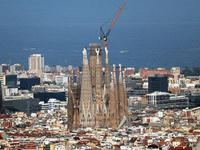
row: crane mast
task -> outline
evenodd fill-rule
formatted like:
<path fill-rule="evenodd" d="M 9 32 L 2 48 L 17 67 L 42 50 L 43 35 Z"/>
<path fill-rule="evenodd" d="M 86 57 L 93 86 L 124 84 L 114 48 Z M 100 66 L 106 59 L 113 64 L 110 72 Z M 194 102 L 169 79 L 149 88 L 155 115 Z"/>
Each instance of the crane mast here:
<path fill-rule="evenodd" d="M 119 10 L 112 23 L 110 27 L 106 33 L 105 34 L 102 27 L 103 25 L 100 27 L 100 35 L 99 39 L 102 40 L 104 40 L 104 48 L 108 47 L 107 46 L 107 38 L 111 31 L 114 25 L 122 10 L 125 4 L 126 3 L 123 3 Z"/>

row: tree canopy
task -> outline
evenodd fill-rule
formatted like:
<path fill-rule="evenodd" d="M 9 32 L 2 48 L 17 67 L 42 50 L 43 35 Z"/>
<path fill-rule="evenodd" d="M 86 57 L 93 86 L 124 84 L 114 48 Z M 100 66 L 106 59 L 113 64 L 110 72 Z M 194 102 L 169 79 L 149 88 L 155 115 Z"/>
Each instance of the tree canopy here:
<path fill-rule="evenodd" d="M 184 74 L 185 78 L 187 76 L 200 76 L 200 67 L 194 67 L 191 71 L 189 67 L 185 67 L 182 71 L 181 74 Z"/>

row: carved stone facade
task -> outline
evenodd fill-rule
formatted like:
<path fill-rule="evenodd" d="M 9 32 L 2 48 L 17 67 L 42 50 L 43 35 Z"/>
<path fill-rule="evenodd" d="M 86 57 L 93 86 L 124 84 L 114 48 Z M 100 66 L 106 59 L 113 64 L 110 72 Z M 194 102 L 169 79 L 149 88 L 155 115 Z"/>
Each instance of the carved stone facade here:
<path fill-rule="evenodd" d="M 82 69 L 81 88 L 80 96 L 79 115 L 79 125 L 85 126 L 96 127 L 110 127 L 116 129 L 126 114 L 128 116 L 127 107 L 124 105 L 127 105 L 127 101 L 125 87 L 125 81 L 123 84 L 122 74 L 120 71 L 120 78 L 119 85 L 117 85 L 117 80 L 115 70 L 115 64 L 113 71 L 112 81 L 110 84 L 110 77 L 108 59 L 108 51 L 106 46 L 105 49 L 105 73 L 103 81 L 102 58 L 101 60 L 102 51 L 101 44 L 90 44 L 89 52 L 90 54 L 90 64 L 88 64 L 87 54 L 87 50 L 84 48 L 83 55 L 83 65 Z"/>

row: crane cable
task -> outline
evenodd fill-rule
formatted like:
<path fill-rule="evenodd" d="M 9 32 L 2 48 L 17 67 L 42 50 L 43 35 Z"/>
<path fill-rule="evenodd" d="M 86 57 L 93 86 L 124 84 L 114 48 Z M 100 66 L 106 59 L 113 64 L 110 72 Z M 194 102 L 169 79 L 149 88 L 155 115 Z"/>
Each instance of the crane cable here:
<path fill-rule="evenodd" d="M 113 14 L 105 23 L 101 25 L 100 30 L 100 37 L 102 37 L 102 33 L 104 37 L 106 35 L 106 32 L 105 34 L 102 27 L 109 22 L 112 18 L 116 16 L 116 15 L 119 11 L 121 7 L 118 7 L 120 8 L 116 11 L 117 12 Z M 126 9 L 126 8 L 125 7 L 125 9 Z"/>
<path fill-rule="evenodd" d="M 100 26 L 102 27 L 107 23 L 114 17 L 115 17 L 119 10 L 117 10 L 116 13 L 115 13 L 103 24 Z M 120 8 L 119 7 L 119 9 L 120 9 Z"/>

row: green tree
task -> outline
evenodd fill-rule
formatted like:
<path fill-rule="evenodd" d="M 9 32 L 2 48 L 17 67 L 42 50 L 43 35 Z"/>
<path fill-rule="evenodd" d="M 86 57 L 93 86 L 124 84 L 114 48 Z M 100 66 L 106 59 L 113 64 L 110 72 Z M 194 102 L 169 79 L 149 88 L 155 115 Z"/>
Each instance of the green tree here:
<path fill-rule="evenodd" d="M 182 70 L 182 75 L 183 73 L 185 77 L 188 76 L 192 76 L 193 73 L 192 72 L 189 67 L 185 67 L 183 71 Z"/>
<path fill-rule="evenodd" d="M 193 72 L 193 76 L 199 76 L 200 74 L 200 68 L 198 67 L 194 67 L 192 71 Z"/>

